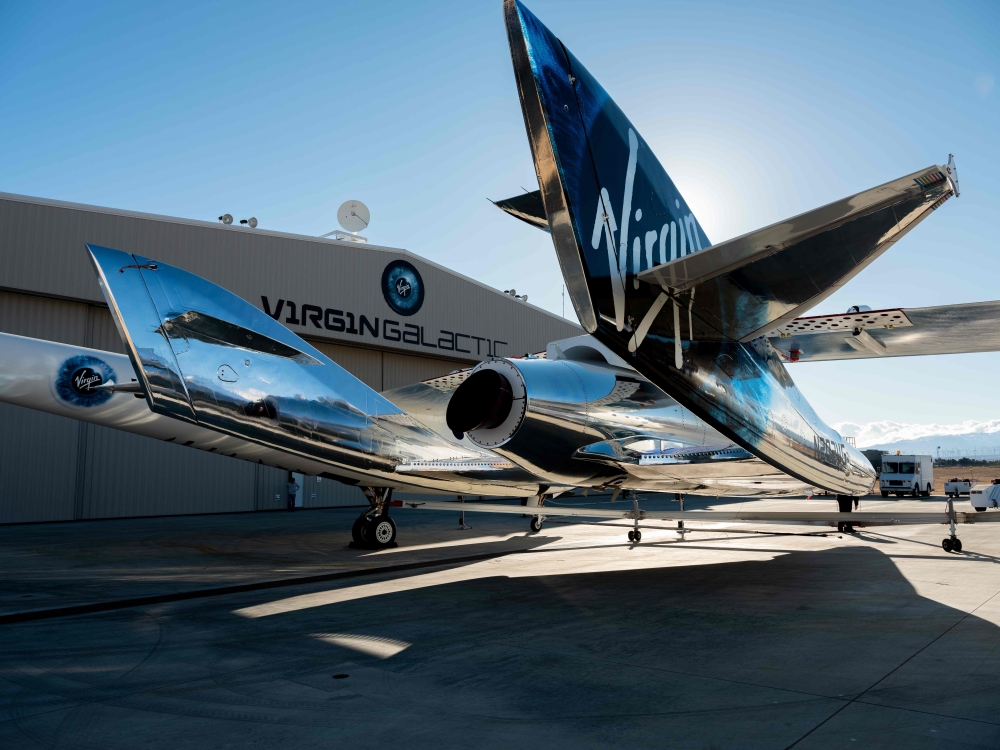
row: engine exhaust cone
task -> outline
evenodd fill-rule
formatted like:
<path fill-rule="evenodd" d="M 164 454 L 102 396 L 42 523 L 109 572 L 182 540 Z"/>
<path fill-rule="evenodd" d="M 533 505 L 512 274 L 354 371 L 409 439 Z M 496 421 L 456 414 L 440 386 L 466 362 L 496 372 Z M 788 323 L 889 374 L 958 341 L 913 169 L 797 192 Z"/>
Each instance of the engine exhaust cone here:
<path fill-rule="evenodd" d="M 510 382 L 501 374 L 493 370 L 484 369 L 472 374 L 453 394 L 447 408 L 446 419 L 448 427 L 456 434 L 465 433 L 479 429 L 490 429 L 501 426 L 510 413 L 513 402 L 513 392 Z"/>

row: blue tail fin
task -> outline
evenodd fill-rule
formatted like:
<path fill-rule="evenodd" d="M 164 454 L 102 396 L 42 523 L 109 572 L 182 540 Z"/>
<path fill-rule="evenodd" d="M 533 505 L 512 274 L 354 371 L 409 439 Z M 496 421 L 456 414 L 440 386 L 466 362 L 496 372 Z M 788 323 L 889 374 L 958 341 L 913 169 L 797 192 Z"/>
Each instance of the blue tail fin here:
<path fill-rule="evenodd" d="M 612 326 L 618 332 L 637 326 L 655 298 L 633 299 L 633 292 L 639 288 L 638 273 L 711 245 L 684 199 L 638 131 L 590 73 L 535 16 L 516 0 L 504 1 L 508 36 L 522 105 L 553 240 L 571 296 L 582 324 L 592 333 L 598 326 Z"/>

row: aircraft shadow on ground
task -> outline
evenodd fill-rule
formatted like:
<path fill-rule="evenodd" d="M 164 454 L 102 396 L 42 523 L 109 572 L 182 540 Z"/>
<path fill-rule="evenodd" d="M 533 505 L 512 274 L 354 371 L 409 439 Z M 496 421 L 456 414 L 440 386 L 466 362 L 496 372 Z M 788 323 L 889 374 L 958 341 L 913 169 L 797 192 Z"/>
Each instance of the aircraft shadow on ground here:
<path fill-rule="evenodd" d="M 951 737 L 974 745 L 1000 741 L 1000 627 L 920 595 L 882 551 L 861 546 L 780 554 L 774 559 L 593 573 L 545 574 L 541 556 L 538 576 L 507 577 L 491 575 L 380 594 L 250 620 L 232 615 L 234 599 L 186 603 L 158 609 L 155 638 L 146 615 L 124 612 L 32 624 L 10 629 L 0 650 L 6 694 L 24 705 L 34 697 L 80 705 L 99 697 L 103 704 L 85 709 L 74 741 L 114 748 L 125 724 L 134 743 L 147 725 L 165 740 L 215 722 L 231 743 L 268 737 L 288 744 L 336 731 L 339 742 L 389 740 L 401 746 L 430 747 L 446 733 L 450 743 L 502 747 L 520 741 L 568 746 L 670 738 L 673 745 L 785 747 L 836 714 L 816 732 L 861 731 L 874 743 L 907 745 L 906 734 L 948 724 Z M 403 645 L 387 659 L 316 638 L 317 634 L 352 634 Z M 0 740 L 18 725 L 38 740 L 55 738 L 62 711 L 0 724 Z M 241 604 L 273 601 L 289 594 L 272 591 L 241 598 Z M 371 705 L 387 706 L 378 723 L 371 723 Z M 379 578 L 405 584 L 416 573 Z M 469 565 L 444 568 L 458 575 Z"/>

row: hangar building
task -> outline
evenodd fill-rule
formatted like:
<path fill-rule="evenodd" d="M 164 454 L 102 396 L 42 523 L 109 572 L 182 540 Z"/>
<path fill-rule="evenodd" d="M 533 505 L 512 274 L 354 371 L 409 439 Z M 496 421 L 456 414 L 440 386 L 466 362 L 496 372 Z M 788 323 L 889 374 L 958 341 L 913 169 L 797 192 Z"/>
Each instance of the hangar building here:
<path fill-rule="evenodd" d="M 377 391 L 388 390 L 470 366 L 491 355 L 516 355 L 543 350 L 549 341 L 580 334 L 577 325 L 400 249 L 89 206 L 0 193 L 0 331 L 120 353 L 125 353 L 84 248 L 87 243 L 133 252 L 184 268 L 225 287 L 264 310 Z M 0 403 L 0 523 L 14 523 L 197 513 L 242 512 L 284 507 L 286 472 L 12 405 Z M 362 504 L 360 489 L 306 477 L 302 497 L 305 507 Z M 403 303 L 387 289 L 403 268 L 416 291 Z"/>

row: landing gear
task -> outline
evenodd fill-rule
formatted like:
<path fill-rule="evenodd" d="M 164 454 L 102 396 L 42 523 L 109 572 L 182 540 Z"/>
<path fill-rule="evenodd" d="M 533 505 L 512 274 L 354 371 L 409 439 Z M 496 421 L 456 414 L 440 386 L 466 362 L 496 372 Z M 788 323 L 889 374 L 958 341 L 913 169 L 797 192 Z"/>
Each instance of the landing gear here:
<path fill-rule="evenodd" d="M 962 544 L 960 539 L 956 538 L 946 538 L 942 540 L 942 547 L 945 552 L 954 552 L 958 553 L 962 551 Z"/>
<path fill-rule="evenodd" d="M 352 541 L 349 546 L 367 549 L 382 549 L 396 546 L 395 541 L 397 533 L 396 525 L 389 515 L 389 511 L 392 488 L 384 488 L 366 487 L 362 489 L 369 501 L 369 508 L 355 520 L 352 529 Z"/>
<path fill-rule="evenodd" d="M 851 513 L 854 505 L 857 499 L 851 496 L 841 495 L 836 495 L 839 513 Z M 855 529 L 850 521 L 842 521 L 837 524 L 838 532 L 843 533 L 851 534 L 855 533 Z"/>
<path fill-rule="evenodd" d="M 541 493 L 533 497 L 527 499 L 526 505 L 529 507 L 539 508 L 544 505 L 545 500 L 550 496 Z M 530 525 L 530 529 L 532 533 L 537 533 L 541 530 L 545 517 L 541 515 L 535 515 L 531 518 Z"/>
<path fill-rule="evenodd" d="M 948 553 L 954 552 L 959 553 L 962 551 L 962 544 L 960 539 L 956 535 L 956 518 L 952 499 L 947 500 L 947 510 L 949 518 L 949 524 L 950 536 L 942 540 L 942 549 Z"/>
<path fill-rule="evenodd" d="M 352 527 L 352 539 L 354 543 L 359 545 L 363 544 L 362 531 L 363 527 L 368 520 L 367 513 L 364 513 L 355 520 Z"/>
<path fill-rule="evenodd" d="M 397 531 L 394 521 L 387 515 L 381 515 L 369 520 L 363 531 L 363 536 L 378 548 L 385 548 L 395 541 Z"/>
<path fill-rule="evenodd" d="M 633 517 L 633 529 L 628 532 L 628 541 L 634 543 L 639 543 L 641 540 L 641 532 L 639 528 L 639 520 L 643 517 L 643 513 L 639 510 L 638 503 L 638 499 L 634 491 L 633 493 L 632 498 L 633 509 L 632 513 Z"/>

